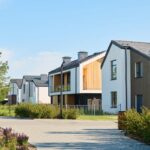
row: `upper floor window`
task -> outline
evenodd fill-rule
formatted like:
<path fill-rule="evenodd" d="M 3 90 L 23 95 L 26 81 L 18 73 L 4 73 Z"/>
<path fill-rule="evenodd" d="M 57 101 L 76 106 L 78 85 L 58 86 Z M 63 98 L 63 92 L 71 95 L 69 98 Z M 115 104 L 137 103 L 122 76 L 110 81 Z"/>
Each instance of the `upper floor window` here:
<path fill-rule="evenodd" d="M 117 67 L 116 60 L 112 60 L 111 63 L 111 80 L 116 80 L 117 78 Z"/>
<path fill-rule="evenodd" d="M 117 108 L 117 93 L 118 92 L 115 91 L 111 92 L 111 108 Z"/>
<path fill-rule="evenodd" d="M 138 78 L 143 77 L 143 63 L 141 62 L 136 62 L 135 65 L 135 77 Z"/>

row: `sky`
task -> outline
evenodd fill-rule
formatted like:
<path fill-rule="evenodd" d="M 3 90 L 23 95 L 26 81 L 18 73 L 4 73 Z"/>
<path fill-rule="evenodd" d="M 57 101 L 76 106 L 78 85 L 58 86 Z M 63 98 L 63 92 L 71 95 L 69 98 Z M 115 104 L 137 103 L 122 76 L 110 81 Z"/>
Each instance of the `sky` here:
<path fill-rule="evenodd" d="M 22 78 L 23 75 L 36 75 L 46 73 L 59 66 L 60 66 L 63 56 L 70 56 L 76 60 L 78 51 L 86 51 L 90 54 L 104 50 L 106 51 L 111 40 L 126 40 L 150 42 L 150 0 L 78 0 L 0 0 L 0 52 L 2 52 L 2 61 L 8 60 L 9 68 L 8 76 L 11 78 Z"/>

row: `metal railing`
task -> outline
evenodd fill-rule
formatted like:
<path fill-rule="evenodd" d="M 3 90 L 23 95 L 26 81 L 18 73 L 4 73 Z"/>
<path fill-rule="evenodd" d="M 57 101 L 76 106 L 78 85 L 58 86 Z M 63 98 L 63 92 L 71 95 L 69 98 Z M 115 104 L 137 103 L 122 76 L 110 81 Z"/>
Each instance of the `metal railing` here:
<path fill-rule="evenodd" d="M 102 110 L 101 107 L 96 107 L 96 105 L 91 105 L 93 106 L 89 105 L 63 105 L 63 108 L 66 109 L 75 109 L 79 110 L 80 114 L 91 115 L 101 115 L 102 114 Z"/>
<path fill-rule="evenodd" d="M 51 86 L 51 90 L 52 94 L 54 92 L 60 92 L 61 90 L 61 85 L 57 85 L 59 86 Z M 69 84 L 67 85 L 63 85 L 63 92 L 66 91 L 70 91 L 71 90 L 71 86 Z"/>

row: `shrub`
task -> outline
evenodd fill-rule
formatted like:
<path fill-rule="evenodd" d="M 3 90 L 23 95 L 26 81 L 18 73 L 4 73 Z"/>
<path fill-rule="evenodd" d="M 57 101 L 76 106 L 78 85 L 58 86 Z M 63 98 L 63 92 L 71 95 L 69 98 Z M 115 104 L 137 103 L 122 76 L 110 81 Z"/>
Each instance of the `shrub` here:
<path fill-rule="evenodd" d="M 150 144 L 150 109 L 148 109 L 144 107 L 142 109 L 142 113 L 138 113 L 137 111 L 133 109 L 129 110 L 125 113 L 126 120 L 124 121 L 125 127 L 125 129 L 124 129 L 127 134 L 139 139 L 145 142 Z"/>
<path fill-rule="evenodd" d="M 79 110 L 77 109 L 63 109 L 63 111 L 62 115 L 63 119 L 77 119 L 77 118 L 79 115 Z"/>
<path fill-rule="evenodd" d="M 19 105 L 18 105 L 15 110 L 16 116 L 24 118 L 28 117 L 26 118 L 57 118 L 59 113 L 59 110 L 57 106 L 52 106 L 45 104 L 33 104 L 27 103 L 23 103 Z"/>
<path fill-rule="evenodd" d="M 126 127 L 125 125 L 126 119 L 125 112 L 123 111 L 119 111 L 118 116 L 118 128 L 119 130 L 123 130 L 127 128 Z"/>

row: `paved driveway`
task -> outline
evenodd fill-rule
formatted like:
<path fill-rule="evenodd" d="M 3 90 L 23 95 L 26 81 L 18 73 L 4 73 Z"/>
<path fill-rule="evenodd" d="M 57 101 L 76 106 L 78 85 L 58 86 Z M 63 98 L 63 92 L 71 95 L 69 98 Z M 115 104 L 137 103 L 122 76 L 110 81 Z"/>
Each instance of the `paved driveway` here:
<path fill-rule="evenodd" d="M 117 131 L 117 123 L 113 121 L 96 121 L 62 120 L 43 120 L 37 119 L 33 120 L 19 119 L 7 119 L 1 118 L 0 121 L 0 126 L 3 127 L 11 127 L 16 130 L 15 131 L 19 132 L 23 132 L 28 135 L 29 135 L 30 139 L 29 140 L 30 142 L 38 147 L 38 150 L 47 150 L 62 149 L 60 150 L 69 149 L 87 149 L 92 150 L 90 149 L 111 150 L 150 150 L 150 146 L 141 143 L 124 136 L 118 129 Z"/>

